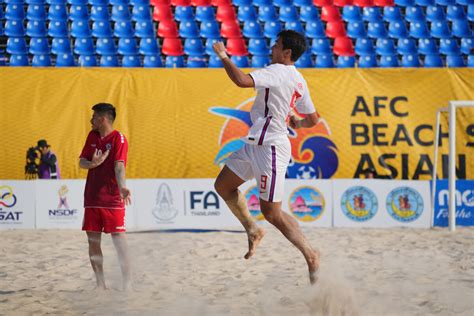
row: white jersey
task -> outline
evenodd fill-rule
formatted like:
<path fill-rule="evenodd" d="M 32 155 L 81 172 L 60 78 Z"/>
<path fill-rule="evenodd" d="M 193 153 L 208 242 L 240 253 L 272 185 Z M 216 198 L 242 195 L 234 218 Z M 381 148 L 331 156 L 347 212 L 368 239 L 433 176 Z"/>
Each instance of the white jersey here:
<path fill-rule="evenodd" d="M 243 140 L 247 143 L 257 145 L 271 145 L 284 143 L 288 141 L 287 136 L 288 132 L 286 119 L 294 106 L 298 112 L 302 114 L 307 114 L 314 113 L 315 109 L 308 90 L 307 84 L 300 72 L 299 73 L 293 65 L 273 64 L 265 68 L 251 72 L 250 75 L 253 78 L 257 92 L 257 96 L 250 112 L 252 124 L 248 134 Z"/>

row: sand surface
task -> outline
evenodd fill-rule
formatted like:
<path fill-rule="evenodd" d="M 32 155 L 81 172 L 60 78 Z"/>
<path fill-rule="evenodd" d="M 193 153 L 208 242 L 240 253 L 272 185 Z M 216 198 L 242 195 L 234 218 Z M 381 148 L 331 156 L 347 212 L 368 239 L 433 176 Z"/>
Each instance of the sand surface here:
<path fill-rule="evenodd" d="M 103 236 L 104 267 L 109 291 L 94 291 L 95 281 L 88 259 L 86 235 L 80 231 L 36 230 L 0 231 L 0 314 L 119 315 L 384 315 L 474 315 L 474 229 L 461 228 L 453 234 L 444 229 L 421 230 L 407 229 L 304 229 L 312 244 L 322 252 L 320 280 L 316 286 L 309 286 L 306 264 L 300 253 L 274 228 L 268 226 L 266 235 L 255 256 L 249 260 L 242 259 L 247 247 L 246 234 L 235 232 L 166 232 L 128 233 L 128 240 L 134 267 L 134 292 L 121 292 L 121 275 L 114 247 L 109 236 Z"/>

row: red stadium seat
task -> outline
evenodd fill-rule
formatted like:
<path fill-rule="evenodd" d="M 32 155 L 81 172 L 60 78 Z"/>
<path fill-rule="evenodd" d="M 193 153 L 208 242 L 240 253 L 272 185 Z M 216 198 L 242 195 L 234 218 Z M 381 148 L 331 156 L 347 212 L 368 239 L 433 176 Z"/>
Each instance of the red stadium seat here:
<path fill-rule="evenodd" d="M 168 56 L 180 56 L 184 54 L 183 47 L 180 39 L 178 38 L 164 38 L 162 46 L 162 53 Z"/>
<path fill-rule="evenodd" d="M 246 56 L 248 55 L 248 51 L 245 42 L 246 41 L 242 38 L 229 38 L 227 41 L 226 49 L 229 54 L 235 56 Z"/>
<path fill-rule="evenodd" d="M 348 6 L 353 4 L 353 0 L 334 0 L 334 6 L 341 7 Z"/>
<path fill-rule="evenodd" d="M 333 21 L 337 21 L 341 20 L 341 16 L 339 10 L 340 9 L 336 7 L 331 5 L 332 6 L 324 6 L 322 7 L 321 16 L 321 20 L 328 22 Z"/>
<path fill-rule="evenodd" d="M 354 49 L 353 44 L 350 38 L 346 37 L 336 37 L 334 43 L 334 53 L 339 56 L 354 56 Z"/>
<path fill-rule="evenodd" d="M 235 11 L 233 6 L 218 6 L 217 8 L 216 17 L 217 21 L 222 22 L 230 20 L 236 20 L 237 18 Z"/>
<path fill-rule="evenodd" d="M 211 4 L 214 6 L 232 6 L 232 1 L 230 0 L 211 0 Z"/>
<path fill-rule="evenodd" d="M 211 0 L 191 0 L 191 4 L 194 6 L 210 6 L 212 5 Z"/>
<path fill-rule="evenodd" d="M 370 7 L 374 6 L 374 1 L 372 0 L 354 0 L 353 3 L 353 5 L 361 7 Z"/>
<path fill-rule="evenodd" d="M 393 6 L 395 5 L 394 0 L 375 0 L 374 2 L 375 6 L 385 7 L 386 6 Z"/>
<path fill-rule="evenodd" d="M 150 2 L 153 6 L 162 5 L 170 5 L 170 0 L 150 0 Z"/>
<path fill-rule="evenodd" d="M 168 38 L 177 38 L 179 35 L 177 26 L 174 20 L 164 20 L 159 23 L 158 30 L 158 36 Z"/>
<path fill-rule="evenodd" d="M 346 36 L 345 25 L 342 21 L 342 20 L 338 21 L 332 21 L 327 23 L 326 28 L 326 35 L 330 38 L 344 37 Z"/>
<path fill-rule="evenodd" d="M 333 0 L 313 0 L 313 4 L 316 6 L 320 7 L 324 6 L 331 5 L 333 4 Z"/>
<path fill-rule="evenodd" d="M 190 6 L 191 4 L 191 0 L 171 0 L 171 5 L 176 6 Z"/>
<path fill-rule="evenodd" d="M 221 27 L 221 33 L 222 37 L 227 38 L 240 38 L 243 36 L 242 35 L 239 24 L 236 20 L 230 20 L 222 22 Z"/>
<path fill-rule="evenodd" d="M 159 4 L 161 5 L 157 5 L 154 7 L 153 16 L 153 20 L 158 21 L 170 20 L 174 20 L 174 18 L 170 5 L 166 4 Z"/>

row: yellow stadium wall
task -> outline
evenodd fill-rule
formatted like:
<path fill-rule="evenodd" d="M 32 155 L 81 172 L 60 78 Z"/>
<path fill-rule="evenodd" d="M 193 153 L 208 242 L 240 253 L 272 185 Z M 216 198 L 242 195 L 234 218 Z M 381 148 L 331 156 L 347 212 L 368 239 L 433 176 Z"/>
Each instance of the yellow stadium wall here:
<path fill-rule="evenodd" d="M 222 107 L 248 109 L 255 94 L 254 89 L 240 89 L 233 85 L 222 69 L 88 69 L 78 68 L 60 69 L 2 68 L 0 72 L 0 115 L 2 144 L 0 148 L 0 179 L 23 179 L 26 152 L 38 139 L 45 138 L 58 156 L 62 178 L 85 178 L 86 172 L 78 168 L 78 158 L 90 127 L 91 107 L 98 102 L 110 102 L 118 108 L 118 115 L 115 125 L 129 140 L 129 159 L 127 174 L 128 178 L 208 178 L 216 176 L 220 169 L 214 161 L 225 140 L 245 133 L 245 126 L 210 112 L 211 107 Z M 452 100 L 474 100 L 474 69 L 338 69 L 326 70 L 304 69 L 300 70 L 306 78 L 316 107 L 329 126 L 329 131 L 323 131 L 320 126 L 310 131 L 310 135 L 322 135 L 336 145 L 337 167 L 332 178 L 352 178 L 372 161 L 380 174 L 397 173 L 397 178 L 426 179 L 433 156 L 433 142 L 436 110 Z M 458 117 L 458 151 L 466 178 L 472 178 L 474 174 L 474 109 L 460 110 Z M 318 154 L 316 148 L 313 152 L 298 152 L 298 159 L 303 162 Z M 441 153 L 447 154 L 448 140 L 443 137 Z M 447 133 L 447 121 L 443 119 L 442 130 Z M 385 157 L 386 168 L 379 157 Z M 367 128 L 369 138 L 362 135 Z"/>

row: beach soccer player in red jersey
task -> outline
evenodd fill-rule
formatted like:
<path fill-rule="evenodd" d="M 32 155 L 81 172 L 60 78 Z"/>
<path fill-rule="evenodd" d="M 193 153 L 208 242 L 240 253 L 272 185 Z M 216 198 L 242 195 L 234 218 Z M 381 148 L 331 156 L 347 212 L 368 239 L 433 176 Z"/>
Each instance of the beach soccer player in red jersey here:
<path fill-rule="evenodd" d="M 221 59 L 227 75 L 240 88 L 256 88 L 257 94 L 250 113 L 252 125 L 247 136 L 243 138 L 246 145 L 231 155 L 215 181 L 215 189 L 244 227 L 248 236 L 249 250 L 245 256 L 246 260 L 253 255 L 265 232 L 262 228 L 257 226 L 250 215 L 245 197 L 237 188 L 246 181 L 256 177 L 260 192 L 260 207 L 265 219 L 279 229 L 286 238 L 301 251 L 308 265 L 310 283 L 314 284 L 317 279 L 317 271 L 319 267 L 319 252 L 312 248 L 293 217 L 281 210 L 285 176 L 291 156 L 291 145 L 288 138 L 287 119 L 290 126 L 294 129 L 312 127 L 318 123 L 319 116 L 314 107 L 306 81 L 293 65 L 306 50 L 306 40 L 304 36 L 294 31 L 286 30 L 279 33 L 277 40 L 272 47 L 272 58 L 270 66 L 245 74 L 227 56 L 225 47 L 221 41 L 213 44 L 214 51 Z M 295 108 L 298 113 L 305 115 L 303 119 L 299 119 L 291 113 Z"/>
<path fill-rule="evenodd" d="M 100 103 L 92 106 L 93 114 L 91 121 L 92 129 L 89 133 L 84 147 L 80 156 L 79 168 L 88 169 L 84 198 L 84 206 L 85 210 L 82 230 L 87 232 L 89 247 L 89 255 L 91 264 L 96 277 L 97 289 L 107 289 L 105 282 L 103 268 L 103 257 L 101 247 L 101 239 L 102 233 L 110 233 L 118 255 L 123 278 L 123 290 L 129 290 L 131 285 L 131 269 L 125 233 L 125 206 L 131 202 L 131 192 L 126 186 L 125 168 L 127 161 L 128 143 L 124 135 L 113 128 L 113 124 L 116 116 L 116 111 L 113 105 L 106 103 Z"/>

